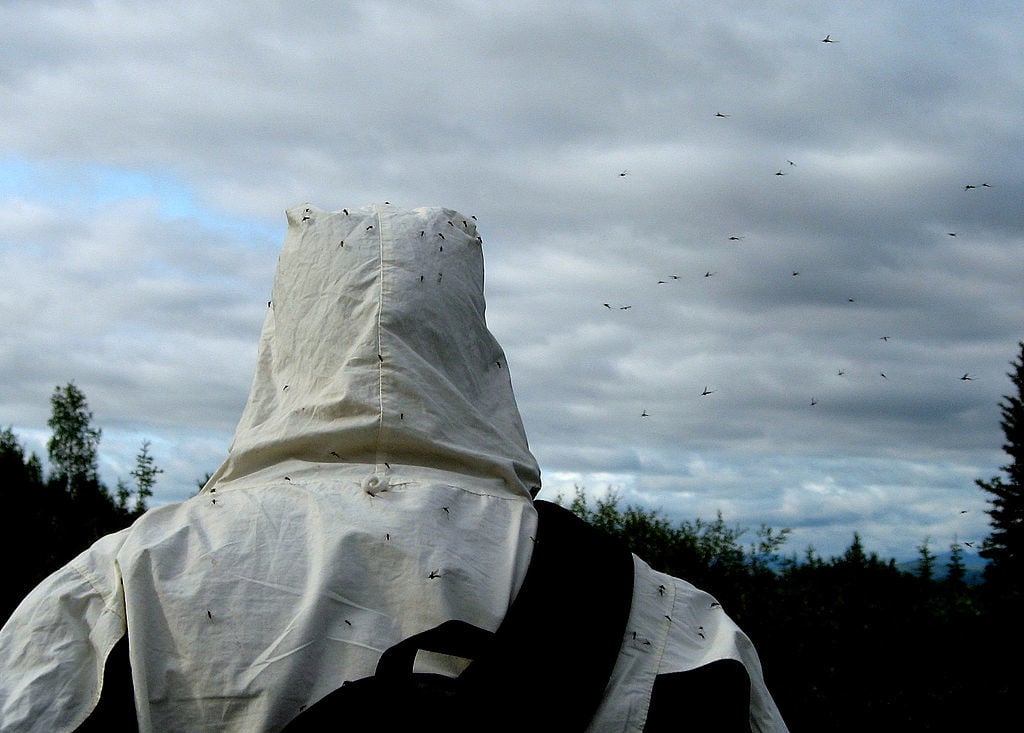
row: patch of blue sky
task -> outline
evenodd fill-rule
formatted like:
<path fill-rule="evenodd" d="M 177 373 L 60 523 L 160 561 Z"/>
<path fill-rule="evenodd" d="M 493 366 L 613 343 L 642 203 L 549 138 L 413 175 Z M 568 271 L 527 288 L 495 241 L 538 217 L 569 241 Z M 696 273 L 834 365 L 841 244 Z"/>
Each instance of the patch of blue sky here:
<path fill-rule="evenodd" d="M 44 162 L 15 156 L 5 156 L 0 159 L 0 196 L 52 202 L 84 212 L 94 211 L 125 200 L 144 199 L 154 202 L 157 215 L 166 220 L 195 220 L 205 228 L 229 229 L 241 238 L 260 241 L 276 241 L 280 233 L 263 222 L 248 218 L 226 216 L 223 211 L 214 211 L 203 207 L 194 189 L 171 171 L 135 170 L 95 163 Z"/>

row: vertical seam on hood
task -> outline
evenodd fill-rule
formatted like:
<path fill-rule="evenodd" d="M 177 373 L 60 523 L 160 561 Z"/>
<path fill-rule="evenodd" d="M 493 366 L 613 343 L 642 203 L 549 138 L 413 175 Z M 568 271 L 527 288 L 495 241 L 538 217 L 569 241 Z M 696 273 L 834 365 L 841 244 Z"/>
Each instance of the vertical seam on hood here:
<path fill-rule="evenodd" d="M 379 275 L 378 292 L 378 304 L 376 330 L 377 342 L 378 394 L 378 405 L 377 430 L 375 450 L 377 464 L 383 463 L 382 446 L 384 415 L 384 391 L 383 336 L 382 323 L 385 291 L 384 282 L 384 243 L 385 239 L 384 230 L 385 225 L 380 206 L 376 204 L 375 209 L 377 224 L 377 233 L 379 249 L 378 256 Z"/>

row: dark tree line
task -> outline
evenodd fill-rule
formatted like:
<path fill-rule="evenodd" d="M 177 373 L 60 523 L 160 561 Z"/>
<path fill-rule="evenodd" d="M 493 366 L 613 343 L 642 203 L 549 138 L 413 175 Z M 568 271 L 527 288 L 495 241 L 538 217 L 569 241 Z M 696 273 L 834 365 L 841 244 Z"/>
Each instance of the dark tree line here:
<path fill-rule="evenodd" d="M 809 551 L 803 559 L 779 554 L 788 532 L 761 527 L 749 544 L 742 543 L 747 532 L 722 520 L 670 523 L 656 511 L 630 506 L 622 508 L 614 494 L 591 505 L 581 491 L 568 504 L 576 514 L 616 536 L 657 569 L 682 578 L 711 593 L 753 640 L 761 659 L 767 683 L 792 731 L 943 731 L 964 728 L 1002 730 L 993 723 L 1012 701 L 1003 666 L 996 664 L 1015 628 L 992 629 L 993 609 L 987 606 L 981 587 L 965 583 L 961 554 L 954 548 L 943 579 L 934 579 L 934 561 L 925 544 L 916 572 L 907 572 L 865 550 L 857 534 L 844 554 L 826 560 Z"/>
<path fill-rule="evenodd" d="M 1000 403 L 1008 462 L 1001 476 L 976 482 L 990 496 L 991 533 L 980 552 L 988 561 L 982 583 L 966 583 L 962 549 L 954 543 L 942 574 L 927 540 L 920 545 L 916 572 L 907 572 L 865 550 L 857 533 L 843 555 L 824 559 L 809 548 L 802 558 L 781 553 L 790 532 L 761 525 L 753 534 L 717 518 L 672 524 L 656 510 L 621 505 L 614 494 L 592 503 L 579 489 L 568 507 L 594 525 L 616 536 L 658 570 L 683 578 L 713 594 L 752 639 L 759 652 L 769 687 L 793 732 L 1004 730 L 1024 689 L 1020 668 L 1024 587 L 1024 341 L 1010 377 L 1016 389 Z M 0 495 L 8 527 L 0 535 L 8 572 L 0 599 L 0 618 L 5 619 L 34 584 L 101 536 L 124 527 L 144 512 L 159 472 L 146 442 L 142 445 L 129 483 L 121 480 L 114 495 L 97 478 L 96 451 L 100 438 L 82 392 L 70 383 L 53 392 L 48 476 L 38 456 L 26 454 L 11 429 L 0 430 Z"/>
<path fill-rule="evenodd" d="M 124 480 L 119 481 L 115 496 L 100 480 L 98 474 L 98 448 L 102 431 L 95 426 L 84 393 L 72 383 L 56 388 L 51 397 L 50 438 L 47 444 L 49 471 L 45 473 L 40 457 L 34 454 L 27 455 L 11 428 L 0 429 L 0 506 L 4 507 L 5 528 L 0 534 L 0 556 L 6 559 L 6 576 L 0 592 L 0 617 L 5 621 L 17 604 L 39 581 L 104 535 L 126 527 L 146 510 L 159 469 L 149 451 L 149 441 L 143 442 L 130 475 L 134 481 L 134 488 Z"/>
<path fill-rule="evenodd" d="M 1002 467 L 1003 475 L 976 484 L 991 496 L 989 513 L 992 532 L 979 553 L 988 560 L 981 584 L 966 583 L 962 548 L 954 541 L 942 578 L 927 540 L 920 545 L 916 572 L 907 572 L 865 550 L 857 533 L 843 555 L 825 560 L 809 549 L 803 558 L 780 554 L 789 531 L 760 527 L 749 544 L 743 545 L 744 529 L 727 525 L 719 515 L 714 521 L 671 523 L 656 511 L 630 506 L 621 508 L 614 494 L 592 505 L 579 490 L 568 507 L 591 523 L 616 536 L 657 569 L 685 579 L 713 594 L 756 643 L 769 687 L 793 732 L 1015 730 L 1016 707 L 1024 691 L 1022 667 L 1024 604 L 1024 341 L 1009 376 L 1016 390 L 1000 403 L 1008 464 Z"/>

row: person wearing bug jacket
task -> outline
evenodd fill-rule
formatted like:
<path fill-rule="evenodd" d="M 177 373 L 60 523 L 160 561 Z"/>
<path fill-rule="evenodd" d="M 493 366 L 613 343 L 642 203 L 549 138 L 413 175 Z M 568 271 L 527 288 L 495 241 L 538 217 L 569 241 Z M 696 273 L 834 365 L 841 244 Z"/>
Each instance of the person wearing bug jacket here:
<path fill-rule="evenodd" d="M 396 715 L 432 731 L 431 714 L 448 729 L 629 731 L 681 729 L 704 719 L 751 731 L 786 731 L 750 641 L 712 597 L 681 580 L 659 573 L 559 507 L 535 499 L 542 482 L 515 401 L 506 357 L 485 322 L 483 244 L 474 219 L 437 206 L 411 209 L 382 204 L 330 212 L 308 204 L 287 209 L 288 228 L 263 326 L 251 391 L 225 459 L 198 494 L 182 502 L 153 508 L 124 530 L 104 537 L 32 590 L 0 631 L 0 731 L 109 730 L 118 715 L 145 731 L 387 730 Z"/>

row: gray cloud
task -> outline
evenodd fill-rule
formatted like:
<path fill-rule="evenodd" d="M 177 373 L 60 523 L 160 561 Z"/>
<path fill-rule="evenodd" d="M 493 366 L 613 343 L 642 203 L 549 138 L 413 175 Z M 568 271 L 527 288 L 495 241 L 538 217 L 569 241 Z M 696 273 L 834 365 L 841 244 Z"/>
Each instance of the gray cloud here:
<path fill-rule="evenodd" d="M 1019 270 L 1024 184 L 1019 141 L 1024 55 L 1011 33 L 1021 12 L 1008 4 L 968 13 L 953 5 L 801 3 L 755 8 L 741 2 L 654 8 L 648 4 L 418 3 L 394 2 L 323 3 L 7 3 L 0 7 L 0 90 L 6 101 L 0 132 L 0 293 L 6 318 L 0 332 L 0 418 L 41 452 L 52 388 L 73 379 L 86 393 L 102 428 L 105 475 L 125 478 L 141 440 L 152 439 L 162 474 L 156 499 L 179 500 L 222 459 L 247 391 L 287 206 L 306 201 L 331 209 L 385 200 L 408 205 L 441 204 L 478 216 L 487 254 L 488 319 L 508 355 L 516 392 L 550 492 L 613 489 L 682 518 L 703 517 L 795 527 L 794 550 L 807 543 L 838 554 L 859 530 L 868 549 L 908 556 L 927 535 L 937 546 L 985 533 L 983 497 L 973 484 L 1003 464 L 998 408 L 1024 320 Z"/>

